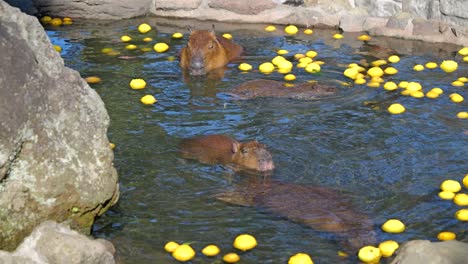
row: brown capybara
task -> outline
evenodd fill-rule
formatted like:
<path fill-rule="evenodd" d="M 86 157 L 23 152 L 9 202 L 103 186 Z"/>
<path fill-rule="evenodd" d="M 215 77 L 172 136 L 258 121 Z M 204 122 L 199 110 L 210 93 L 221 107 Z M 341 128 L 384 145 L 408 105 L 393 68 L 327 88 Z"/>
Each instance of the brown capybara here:
<path fill-rule="evenodd" d="M 182 157 L 189 159 L 195 159 L 203 163 L 214 164 L 222 164 L 233 165 L 235 169 L 247 169 L 261 171 L 270 171 L 274 169 L 272 157 L 264 145 L 256 141 L 241 143 L 230 137 L 223 135 L 209 135 L 186 139 L 183 139 L 181 143 L 181 149 Z"/>
<path fill-rule="evenodd" d="M 317 82 L 311 82 L 296 84 L 293 86 L 285 86 L 283 82 L 271 80 L 259 79 L 248 81 L 236 87 L 227 94 L 233 95 L 235 99 L 239 99 L 243 100 L 248 99 L 253 99 L 259 97 L 266 97 L 287 98 L 303 100 L 313 100 L 320 97 L 333 95 L 337 93 L 337 88 L 329 85 L 321 84 Z"/>
<path fill-rule="evenodd" d="M 234 59 L 239 57 L 241 55 L 243 48 L 230 40 L 215 35 L 214 28 L 211 30 L 191 30 L 187 46 L 181 49 L 180 58 L 180 65 L 184 70 L 188 70 L 190 75 L 204 75 L 215 69 L 222 68 Z"/>
<path fill-rule="evenodd" d="M 333 233 L 343 240 L 339 241 L 345 250 L 355 253 L 363 246 L 370 244 L 374 244 L 376 240 L 372 221 L 364 214 L 356 209 L 350 202 L 350 197 L 339 191 L 324 187 L 319 186 L 290 183 L 285 183 L 277 181 L 268 180 L 260 182 L 245 181 L 243 184 L 236 186 L 234 190 L 217 195 L 217 199 L 230 203 L 243 206 L 257 206 L 284 217 L 292 221 L 300 223 L 319 231 L 324 231 Z"/>

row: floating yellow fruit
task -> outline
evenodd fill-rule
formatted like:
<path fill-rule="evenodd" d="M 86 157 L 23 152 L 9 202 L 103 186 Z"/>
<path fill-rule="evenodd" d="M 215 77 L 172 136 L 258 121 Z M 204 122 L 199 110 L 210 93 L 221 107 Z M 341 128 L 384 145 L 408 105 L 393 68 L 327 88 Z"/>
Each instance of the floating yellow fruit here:
<path fill-rule="evenodd" d="M 452 200 L 454 198 L 455 194 L 455 193 L 447 191 L 440 191 L 438 195 L 441 199 L 446 200 Z"/>
<path fill-rule="evenodd" d="M 144 34 L 145 33 L 149 32 L 152 29 L 151 26 L 145 23 L 143 23 L 138 26 L 138 30 L 139 32 Z"/>
<path fill-rule="evenodd" d="M 459 77 L 457 80 L 464 83 L 468 82 L 468 78 L 466 77 Z"/>
<path fill-rule="evenodd" d="M 402 91 L 401 90 L 401 94 L 405 96 L 406 96 L 410 95 L 412 91 L 406 90 L 406 89 Z"/>
<path fill-rule="evenodd" d="M 451 84 L 452 86 L 459 87 L 464 86 L 464 83 L 460 81 L 456 80 L 457 81 L 453 81 Z"/>
<path fill-rule="evenodd" d="M 124 36 L 120 36 L 122 37 L 120 38 L 122 42 L 128 42 L 132 40 L 133 39 L 129 36 L 125 35 Z"/>
<path fill-rule="evenodd" d="M 111 149 L 111 150 L 115 149 L 116 145 L 113 143 L 109 142 L 109 146 Z"/>
<path fill-rule="evenodd" d="M 443 191 L 447 191 L 455 193 L 460 191 L 461 189 L 461 185 L 458 181 L 448 179 L 450 180 L 446 180 L 441 183 L 440 188 Z"/>
<path fill-rule="evenodd" d="M 130 83 L 130 87 L 135 90 L 144 89 L 146 85 L 146 82 L 142 79 L 132 79 Z"/>
<path fill-rule="evenodd" d="M 62 48 L 58 45 L 53 45 L 53 47 L 56 51 L 60 53 L 62 50 Z"/>
<path fill-rule="evenodd" d="M 413 70 L 418 71 L 423 71 L 424 70 L 424 66 L 420 64 L 418 64 L 414 66 L 413 69 Z"/>
<path fill-rule="evenodd" d="M 409 83 L 410 82 L 405 81 L 401 81 L 398 85 L 399 88 L 405 88 L 403 89 L 407 88 L 407 87 Z"/>
<path fill-rule="evenodd" d="M 356 68 L 348 68 L 344 71 L 343 75 L 347 77 L 352 79 L 356 79 L 357 76 L 359 72 L 358 71 Z"/>
<path fill-rule="evenodd" d="M 379 67 L 373 67 L 371 68 L 367 71 L 367 74 L 372 77 L 380 77 L 384 74 L 383 70 Z"/>
<path fill-rule="evenodd" d="M 304 68 L 310 63 L 305 62 L 301 62 L 296 65 L 298 68 Z"/>
<path fill-rule="evenodd" d="M 435 87 L 436 88 L 433 88 L 429 91 L 432 91 L 439 94 L 439 95 L 443 94 L 443 90 L 441 88 Z"/>
<path fill-rule="evenodd" d="M 421 91 L 412 91 L 408 94 L 412 97 L 417 98 L 422 98 L 424 97 L 424 93 Z"/>
<path fill-rule="evenodd" d="M 53 18 L 49 23 L 50 25 L 55 26 L 61 26 L 63 22 L 62 22 L 61 18 Z"/>
<path fill-rule="evenodd" d="M 463 56 L 467 56 L 468 54 L 468 47 L 464 47 L 458 51 L 459 54 Z"/>
<path fill-rule="evenodd" d="M 391 257 L 395 251 L 399 248 L 399 244 L 395 241 L 391 240 L 387 240 L 387 241 L 382 242 L 379 244 L 379 248 L 381 253 L 383 257 Z"/>
<path fill-rule="evenodd" d="M 382 255 L 381 254 L 380 249 L 372 246 L 365 246 L 360 249 L 358 253 L 358 256 L 361 261 L 365 263 L 379 263 L 379 261 Z"/>
<path fill-rule="evenodd" d="M 313 63 L 308 64 L 305 69 L 307 72 L 314 73 L 320 72 L 321 68 L 320 65 L 315 62 L 311 62 Z"/>
<path fill-rule="evenodd" d="M 281 61 L 277 64 L 278 70 L 281 73 L 286 73 L 290 72 L 293 67 L 293 65 L 290 61 L 286 60 L 282 60 L 284 61 Z"/>
<path fill-rule="evenodd" d="M 204 247 L 201 252 L 205 255 L 209 257 L 212 257 L 218 255 L 220 252 L 220 248 L 215 245 L 209 245 L 205 247 Z"/>
<path fill-rule="evenodd" d="M 156 43 L 153 47 L 153 48 L 156 52 L 161 53 L 167 51 L 169 48 L 168 44 L 164 43 Z"/>
<path fill-rule="evenodd" d="M 317 52 L 313 50 L 308 50 L 310 51 L 307 51 L 305 55 L 310 58 L 312 58 L 316 57 L 318 53 Z"/>
<path fill-rule="evenodd" d="M 464 98 L 459 94 L 457 93 L 453 93 L 449 95 L 449 97 L 453 102 L 458 103 L 463 102 L 464 100 Z"/>
<path fill-rule="evenodd" d="M 376 88 L 380 87 L 380 82 L 372 81 L 371 81 L 367 83 L 368 88 L 369 87 Z"/>
<path fill-rule="evenodd" d="M 101 82 L 101 78 L 96 76 L 88 76 L 90 77 L 86 77 L 85 80 L 87 83 L 92 84 L 98 83 Z"/>
<path fill-rule="evenodd" d="M 245 251 L 253 249 L 256 245 L 257 247 L 257 242 L 255 238 L 251 235 L 247 234 L 242 234 L 238 236 L 237 236 L 234 241 L 233 244 L 234 248 L 236 248 L 242 251 Z"/>
<path fill-rule="evenodd" d="M 304 253 L 298 253 L 292 256 L 291 256 L 288 262 L 288 264 L 314 264 L 313 260 L 311 258 L 308 254 Z"/>
<path fill-rule="evenodd" d="M 237 67 L 241 70 L 244 71 L 248 71 L 252 70 L 253 67 L 251 67 L 253 66 L 247 63 L 242 63 Z"/>
<path fill-rule="evenodd" d="M 412 91 L 418 91 L 422 90 L 422 85 L 420 83 L 416 82 L 409 82 L 406 88 L 407 90 Z"/>
<path fill-rule="evenodd" d="M 468 117 L 468 112 L 464 111 L 460 112 L 457 113 L 457 118 L 463 119 L 467 119 Z"/>
<path fill-rule="evenodd" d="M 227 39 L 229 39 L 229 40 L 233 38 L 233 36 L 232 35 L 228 33 L 224 33 L 222 36 Z"/>
<path fill-rule="evenodd" d="M 344 36 L 341 34 L 337 33 L 333 35 L 333 38 L 336 39 L 342 39 Z"/>
<path fill-rule="evenodd" d="M 125 48 L 129 50 L 134 50 L 138 47 L 137 46 L 133 44 L 128 44 L 130 45 L 126 45 Z"/>
<path fill-rule="evenodd" d="M 286 60 L 283 56 L 275 56 L 271 61 L 274 65 L 278 65 L 279 63 Z"/>
<path fill-rule="evenodd" d="M 392 63 L 396 63 L 400 61 L 400 60 L 399 56 L 395 55 L 390 55 L 392 56 L 388 57 L 388 61 Z"/>
<path fill-rule="evenodd" d="M 372 38 L 368 35 L 364 34 L 359 36 L 358 35 L 358 40 L 364 41 L 368 41 Z"/>
<path fill-rule="evenodd" d="M 304 32 L 304 34 L 309 35 L 313 34 L 313 30 L 311 29 L 306 29 L 302 32 Z"/>
<path fill-rule="evenodd" d="M 183 34 L 179 32 L 176 32 L 172 34 L 172 38 L 177 39 L 183 38 Z"/>
<path fill-rule="evenodd" d="M 465 56 L 463 59 L 464 62 L 468 62 L 468 56 Z"/>
<path fill-rule="evenodd" d="M 433 99 L 439 97 L 439 93 L 436 92 L 432 90 L 431 90 L 426 93 L 426 97 Z"/>
<path fill-rule="evenodd" d="M 113 51 L 113 49 L 111 48 L 104 48 L 100 51 L 103 53 L 108 53 Z"/>
<path fill-rule="evenodd" d="M 296 76 L 293 74 L 288 74 L 284 76 L 284 79 L 287 81 L 292 81 L 296 79 Z"/>
<path fill-rule="evenodd" d="M 396 219 L 388 219 L 382 226 L 382 230 L 389 233 L 400 233 L 405 231 L 405 226 L 400 220 Z"/>
<path fill-rule="evenodd" d="M 466 187 L 464 188 L 468 188 L 468 174 L 466 174 L 463 179 L 462 181 L 464 186 Z"/>
<path fill-rule="evenodd" d="M 468 221 L 468 209 L 462 209 L 458 211 L 455 214 L 455 216 L 458 220 L 463 221 Z"/>
<path fill-rule="evenodd" d="M 429 69 L 432 69 L 437 68 L 438 64 L 437 66 L 437 63 L 433 62 L 429 62 L 425 64 L 425 67 Z"/>
<path fill-rule="evenodd" d="M 299 62 L 304 63 L 308 63 L 306 64 L 313 62 L 313 59 L 309 57 L 302 57 L 304 58 L 300 58 L 299 61 Z"/>
<path fill-rule="evenodd" d="M 446 231 L 442 231 L 444 232 L 440 232 L 437 236 L 438 239 L 442 241 L 453 240 L 457 239 L 456 238 L 456 234 L 452 232 Z"/>
<path fill-rule="evenodd" d="M 235 253 L 229 253 L 223 256 L 223 261 L 229 263 L 235 263 L 239 261 L 240 259 L 239 255 Z"/>
<path fill-rule="evenodd" d="M 363 78 L 356 78 L 355 81 L 355 83 L 361 85 L 366 83 L 366 80 Z"/>
<path fill-rule="evenodd" d="M 321 65 L 326 64 L 324 63 L 326 62 L 317 60 L 313 62 L 316 64 Z"/>
<path fill-rule="evenodd" d="M 299 53 L 298 53 L 294 55 L 295 60 L 296 59 L 300 59 L 306 57 L 305 54 Z"/>
<path fill-rule="evenodd" d="M 276 30 L 276 27 L 272 25 L 270 25 L 264 28 L 264 30 L 268 32 L 271 32 Z"/>
<path fill-rule="evenodd" d="M 146 42 L 150 42 L 154 39 L 150 37 L 146 37 L 142 39 L 144 40 L 142 41 Z"/>
<path fill-rule="evenodd" d="M 385 74 L 389 75 L 393 75 L 399 72 L 398 71 L 396 68 L 392 67 L 387 67 L 384 71 Z"/>
<path fill-rule="evenodd" d="M 178 247 L 172 252 L 172 256 L 177 260 L 181 262 L 185 262 L 190 260 L 193 259 L 196 253 L 195 252 L 191 246 L 187 244 L 183 244 Z"/>
<path fill-rule="evenodd" d="M 53 19 L 49 16 L 42 16 L 40 20 L 42 24 L 45 24 L 43 25 L 50 23 L 50 21 Z"/>
<path fill-rule="evenodd" d="M 455 71 L 458 67 L 458 63 L 452 60 L 445 60 L 440 64 L 440 68 L 444 71 L 448 73 Z"/>
<path fill-rule="evenodd" d="M 296 34 L 298 32 L 298 28 L 296 26 L 292 25 L 288 25 L 288 26 L 284 28 L 284 30 L 287 34 L 292 35 Z"/>
<path fill-rule="evenodd" d="M 342 251 L 338 251 L 338 254 L 337 252 L 338 256 L 343 257 L 347 257 L 350 255 L 347 253 Z"/>
<path fill-rule="evenodd" d="M 376 67 L 377 67 L 387 64 L 387 61 L 385 60 L 378 60 L 371 62 L 372 65 Z"/>
<path fill-rule="evenodd" d="M 459 206 L 467 206 L 468 204 L 468 194 L 460 193 L 457 193 L 453 199 L 454 203 L 458 205 Z"/>
<path fill-rule="evenodd" d="M 147 105 L 151 105 L 157 102 L 157 100 L 153 97 L 155 96 L 150 95 L 147 95 L 143 96 L 140 100 L 143 104 Z"/>
<path fill-rule="evenodd" d="M 284 55 L 290 53 L 288 51 L 284 49 L 281 49 L 277 51 L 277 54 L 280 55 Z"/>
<path fill-rule="evenodd" d="M 398 87 L 396 83 L 389 81 L 390 82 L 386 82 L 384 85 L 384 89 L 390 91 L 398 89 Z"/>
<path fill-rule="evenodd" d="M 176 248 L 180 246 L 179 244 L 173 241 L 169 241 L 169 242 L 165 244 L 164 249 L 167 252 L 172 253 Z"/>
<path fill-rule="evenodd" d="M 262 73 L 266 73 L 267 74 L 273 72 L 275 68 L 273 64 L 269 62 L 264 62 L 266 63 L 263 63 L 259 65 L 259 69 Z"/>

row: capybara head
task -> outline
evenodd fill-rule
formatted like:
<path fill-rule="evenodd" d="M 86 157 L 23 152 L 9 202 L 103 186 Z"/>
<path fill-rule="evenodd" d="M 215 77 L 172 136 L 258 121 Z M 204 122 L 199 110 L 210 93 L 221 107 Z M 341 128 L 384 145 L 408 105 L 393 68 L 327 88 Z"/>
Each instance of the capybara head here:
<path fill-rule="evenodd" d="M 252 141 L 244 143 L 234 142 L 232 145 L 232 151 L 233 153 L 232 162 L 248 169 L 256 170 L 261 171 L 270 171 L 274 169 L 274 166 L 271 154 L 268 151 L 264 145 L 256 141 Z"/>
<path fill-rule="evenodd" d="M 229 61 L 226 52 L 224 48 L 218 40 L 213 29 L 211 30 L 199 30 L 191 31 L 187 45 L 187 46 L 182 49 L 181 56 L 181 66 L 189 71 L 190 75 L 203 75 L 212 70 L 226 65 Z"/>

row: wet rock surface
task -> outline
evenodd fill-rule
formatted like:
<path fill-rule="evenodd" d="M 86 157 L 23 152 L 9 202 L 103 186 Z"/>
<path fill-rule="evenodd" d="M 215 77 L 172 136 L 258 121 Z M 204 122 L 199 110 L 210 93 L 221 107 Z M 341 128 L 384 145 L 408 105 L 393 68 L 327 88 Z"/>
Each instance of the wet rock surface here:
<path fill-rule="evenodd" d="M 397 252 L 397 254 L 391 264 L 425 264 L 429 263 L 434 264 L 457 264 L 466 263 L 468 258 L 468 244 L 458 241 L 431 242 L 427 240 L 414 240 L 405 243 Z"/>

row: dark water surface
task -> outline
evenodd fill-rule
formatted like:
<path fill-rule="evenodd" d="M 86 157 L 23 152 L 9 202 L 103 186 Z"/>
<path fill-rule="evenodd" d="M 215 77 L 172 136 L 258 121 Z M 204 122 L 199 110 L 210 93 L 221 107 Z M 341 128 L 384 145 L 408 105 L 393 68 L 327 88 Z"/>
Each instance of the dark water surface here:
<path fill-rule="evenodd" d="M 120 21 L 75 21 L 73 25 L 47 29 L 52 43 L 62 46 L 65 64 L 81 73 L 83 77 L 98 75 L 103 82 L 91 85 L 100 95 L 105 103 L 111 119 L 108 138 L 116 144 L 115 163 L 121 181 L 121 196 L 119 204 L 99 219 L 95 226 L 94 235 L 111 240 L 116 246 L 118 254 L 123 263 L 177 263 L 161 249 L 167 241 L 191 242 L 197 252 L 208 243 L 216 243 L 224 254 L 232 250 L 232 241 L 237 234 L 246 233 L 254 235 L 260 243 L 256 249 L 241 255 L 241 263 L 286 263 L 289 257 L 298 252 L 305 252 L 311 255 L 315 263 L 354 263 L 355 259 L 341 260 L 336 256 L 340 247 L 330 234 L 313 230 L 269 213 L 261 208 L 233 206 L 214 199 L 213 195 L 230 189 L 245 177 L 220 166 L 211 166 L 181 159 L 176 151 L 180 138 L 215 133 L 229 134 L 240 140 L 257 140 L 268 145 L 276 165 L 272 178 L 279 181 L 326 186 L 343 190 L 355 197 L 356 207 L 365 212 L 374 221 L 378 242 L 390 239 L 402 242 L 412 239 L 436 240 L 437 233 L 444 230 L 456 232 L 459 239 L 466 240 L 468 225 L 458 221 L 453 216 L 458 207 L 450 202 L 440 200 L 437 195 L 440 183 L 449 178 L 460 180 L 468 171 L 468 122 L 455 117 L 459 111 L 467 111 L 467 103 L 455 104 L 447 96 L 452 92 L 458 92 L 468 99 L 467 87 L 452 87 L 449 83 L 462 76 L 468 77 L 468 67 L 455 52 L 461 47 L 444 44 L 431 44 L 375 37 L 368 45 L 355 39 L 358 34 L 346 34 L 343 40 L 332 40 L 333 31 L 316 30 L 312 36 L 300 35 L 285 38 L 280 30 L 275 33 L 263 32 L 264 25 L 241 25 L 215 24 L 219 33 L 228 32 L 247 50 L 244 60 L 257 68 L 260 63 L 271 60 L 280 48 L 289 50 L 287 57 L 313 49 L 319 53 L 317 59 L 325 61 L 320 74 L 310 74 L 299 68 L 293 70 L 298 82 L 311 80 L 330 81 L 341 90 L 337 96 L 326 100 L 304 101 L 277 99 L 261 99 L 246 101 L 233 101 L 225 93 L 240 83 L 257 78 L 282 80 L 282 74 L 264 75 L 258 72 L 240 73 L 236 63 L 230 64 L 222 81 L 194 80 L 185 84 L 177 59 L 169 61 L 170 56 L 176 56 L 187 39 L 171 40 L 170 35 L 178 30 L 186 34 L 185 25 L 191 25 L 197 28 L 209 28 L 212 24 L 189 21 L 177 21 L 147 18 Z M 426 91 L 434 87 L 441 87 L 446 92 L 438 99 L 405 97 L 396 92 L 362 86 L 343 86 L 337 81 L 348 81 L 342 74 L 344 65 L 364 59 L 373 60 L 393 55 L 386 48 L 395 49 L 402 59 L 395 66 L 400 73 L 385 80 L 420 82 Z M 438 69 L 413 72 L 413 64 L 434 61 L 439 63 L 444 59 L 456 59 L 459 63 L 459 70 L 449 75 Z M 171 47 L 167 53 L 145 52 L 140 50 L 128 51 L 120 40 L 121 35 L 131 35 L 138 48 L 151 47 L 157 42 L 167 42 Z M 388 218 L 400 218 L 407 226 L 407 231 L 397 235 L 383 233 L 379 227 Z M 408 109 L 403 115 L 390 115 L 385 109 L 394 101 L 402 104 Z M 129 88 L 131 78 L 146 79 L 147 87 L 139 92 Z M 153 94 L 158 101 L 154 106 L 144 106 L 138 101 L 145 94 Z M 151 23 L 153 30 L 143 36 L 135 28 L 143 22 Z M 199 255 L 191 263 L 212 263 L 217 261 Z M 104 47 L 119 51 L 121 55 L 111 56 L 100 52 Z M 149 35 L 154 41 L 147 43 L 141 40 Z M 122 56 L 136 56 L 132 59 L 118 59 Z"/>

